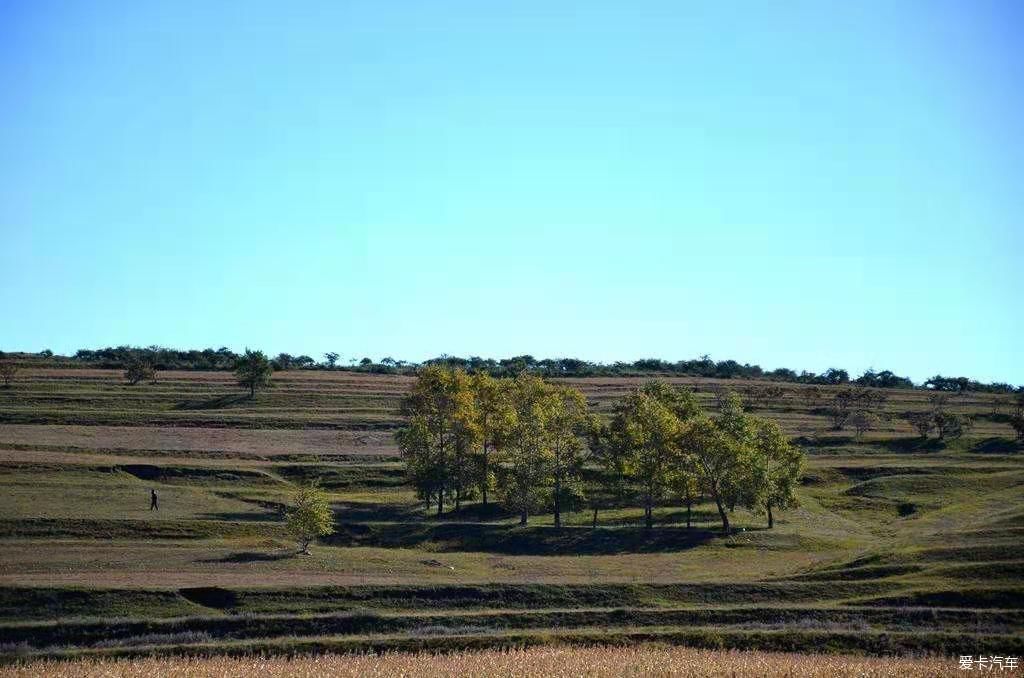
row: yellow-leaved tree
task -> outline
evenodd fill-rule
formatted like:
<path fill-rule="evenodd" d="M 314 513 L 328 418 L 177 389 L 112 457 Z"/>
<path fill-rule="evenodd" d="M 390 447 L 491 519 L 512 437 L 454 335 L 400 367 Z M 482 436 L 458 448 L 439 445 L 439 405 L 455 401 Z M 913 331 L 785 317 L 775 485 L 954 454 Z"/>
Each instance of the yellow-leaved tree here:
<path fill-rule="evenodd" d="M 330 506 L 328 497 L 317 481 L 298 487 L 293 497 L 292 506 L 286 511 L 287 529 L 299 543 L 299 553 L 308 554 L 310 545 L 319 537 L 334 533 L 333 522 L 333 516 Z"/>

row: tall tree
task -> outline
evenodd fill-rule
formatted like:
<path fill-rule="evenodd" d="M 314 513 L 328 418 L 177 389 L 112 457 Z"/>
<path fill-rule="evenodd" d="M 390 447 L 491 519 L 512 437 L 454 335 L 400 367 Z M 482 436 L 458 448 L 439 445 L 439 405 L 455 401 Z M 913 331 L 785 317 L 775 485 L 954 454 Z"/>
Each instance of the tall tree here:
<path fill-rule="evenodd" d="M 247 348 L 242 356 L 238 357 L 234 367 L 234 372 L 238 380 L 239 385 L 249 388 L 250 392 L 250 398 L 254 398 L 256 390 L 269 384 L 273 370 L 272 366 L 266 355 L 261 351 L 253 351 Z"/>
<path fill-rule="evenodd" d="M 705 416 L 696 417 L 682 432 L 679 438 L 680 449 L 685 453 L 703 491 L 714 500 L 721 520 L 723 532 L 729 532 L 730 524 L 726 509 L 735 506 L 749 496 L 751 459 L 750 422 L 743 410 L 739 396 L 732 392 L 725 394 L 721 408 L 721 414 L 715 420 Z"/>
<path fill-rule="evenodd" d="M 471 481 L 469 453 L 479 438 L 472 393 L 466 372 L 439 366 L 426 366 L 420 370 L 416 383 L 401 404 L 401 411 L 408 419 L 408 423 L 396 433 L 396 439 L 407 464 L 407 473 L 421 497 L 429 504 L 431 497 L 436 498 L 438 515 L 443 514 L 445 493 L 454 491 L 457 508 L 460 503 L 465 489 Z"/>
<path fill-rule="evenodd" d="M 629 488 L 627 473 L 628 457 L 630 450 L 618 432 L 620 427 L 613 428 L 610 423 L 593 414 L 589 417 L 588 438 L 591 461 L 600 469 L 600 491 L 593 488 L 590 492 L 590 502 L 593 512 L 593 528 L 597 526 L 598 511 L 602 504 L 614 506 L 624 506 Z"/>
<path fill-rule="evenodd" d="M 562 525 L 561 517 L 562 501 L 567 490 L 571 487 L 575 488 L 583 462 L 582 458 L 583 444 L 582 439 L 588 419 L 586 399 L 578 389 L 564 386 L 553 386 L 551 390 L 550 414 L 547 420 L 547 432 L 552 454 L 553 496 L 554 524 L 558 528 Z"/>
<path fill-rule="evenodd" d="M 456 511 L 460 510 L 464 499 L 478 482 L 479 470 L 474 461 L 474 453 L 479 445 L 482 436 L 479 426 L 479 416 L 470 378 L 464 370 L 458 369 L 449 372 L 452 406 L 452 424 L 453 442 L 450 462 L 452 487 Z"/>
<path fill-rule="evenodd" d="M 499 487 L 504 504 L 519 514 L 521 526 L 527 524 L 529 514 L 544 504 L 550 496 L 553 466 L 553 452 L 550 443 L 549 422 L 554 404 L 551 389 L 539 378 L 524 372 L 512 380 L 509 392 L 512 409 L 512 416 L 502 449 Z"/>
<path fill-rule="evenodd" d="M 668 484 L 671 490 L 686 507 L 686 528 L 691 530 L 692 520 L 692 507 L 699 497 L 700 493 L 699 477 L 689 458 L 683 455 L 679 459 L 669 478 Z"/>
<path fill-rule="evenodd" d="M 472 377 L 472 387 L 475 399 L 481 443 L 480 470 L 478 479 L 483 505 L 488 505 L 488 491 L 493 481 L 493 472 L 491 468 L 491 452 L 498 449 L 510 425 L 512 417 L 512 409 L 509 400 L 509 385 L 507 380 L 496 379 L 486 372 L 476 372 Z"/>
<path fill-rule="evenodd" d="M 769 530 L 774 527 L 774 518 L 773 509 L 788 509 L 796 506 L 795 488 L 803 469 L 803 453 L 798 447 L 791 445 L 777 424 L 767 419 L 756 417 L 752 417 L 753 485 L 749 494 L 752 507 L 767 514 Z"/>
<path fill-rule="evenodd" d="M 645 526 L 650 529 L 653 525 L 653 505 L 663 495 L 678 454 L 676 440 L 680 430 L 680 419 L 662 401 L 640 388 L 625 397 L 617 406 L 611 425 L 613 435 L 627 448 L 626 472 L 640 487 L 643 494 Z"/>

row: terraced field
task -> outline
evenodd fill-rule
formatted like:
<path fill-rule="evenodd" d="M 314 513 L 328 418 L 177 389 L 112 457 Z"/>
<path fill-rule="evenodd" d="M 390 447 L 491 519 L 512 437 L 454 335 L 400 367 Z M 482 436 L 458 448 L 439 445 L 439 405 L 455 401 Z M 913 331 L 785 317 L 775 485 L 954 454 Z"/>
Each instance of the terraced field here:
<path fill-rule="evenodd" d="M 293 371 L 276 374 L 273 387 L 250 401 L 225 372 L 166 372 L 156 384 L 126 385 L 115 370 L 29 369 L 0 396 L 0 653 L 4 660 L 45 656 L 315 650 L 464 649 L 569 643 L 612 644 L 642 641 L 769 650 L 1021 655 L 1024 651 L 1024 462 L 1006 418 L 1010 405 L 987 393 L 951 397 L 951 408 L 976 417 L 969 434 L 946 445 L 920 441 L 899 415 L 928 407 L 928 392 L 888 391 L 887 422 L 862 436 L 831 431 L 826 404 L 795 384 L 757 412 L 775 418 L 809 453 L 798 509 L 780 515 L 773 531 L 760 518 L 737 510 L 733 522 L 744 530 L 720 537 L 712 505 L 697 505 L 695 530 L 685 530 L 681 506 L 660 505 L 655 530 L 644 530 L 639 507 L 601 511 L 594 529 L 589 511 L 569 513 L 561 530 L 542 514 L 520 528 L 515 518 L 471 503 L 456 515 L 426 516 L 405 481 L 391 434 L 401 422 L 396 407 L 410 379 L 343 372 Z M 337 532 L 304 557 L 295 555 L 283 529 L 282 508 L 296 481 L 321 477 L 336 514 Z M 600 413 L 641 378 L 571 379 Z M 672 378 L 694 388 L 710 409 L 721 387 L 750 388 L 748 383 Z M 148 511 L 151 487 L 160 495 L 160 511 Z"/>

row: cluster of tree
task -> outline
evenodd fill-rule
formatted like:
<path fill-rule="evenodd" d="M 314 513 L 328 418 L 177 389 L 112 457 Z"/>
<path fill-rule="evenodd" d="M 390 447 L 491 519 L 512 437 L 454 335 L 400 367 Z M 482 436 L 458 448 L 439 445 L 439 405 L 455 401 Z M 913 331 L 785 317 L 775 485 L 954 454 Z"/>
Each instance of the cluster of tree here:
<path fill-rule="evenodd" d="M 275 370 L 304 369 L 329 369 L 390 374 L 415 374 L 421 366 L 435 365 L 461 369 L 471 373 L 485 372 L 496 378 L 511 377 L 527 372 L 542 377 L 631 376 L 660 374 L 725 379 L 752 379 L 812 385 L 850 385 L 880 388 L 923 388 L 940 391 L 1010 393 L 1020 389 L 1003 382 L 984 383 L 964 377 L 945 377 L 937 374 L 919 387 L 909 379 L 887 370 L 877 371 L 870 369 L 854 379 L 845 369 L 831 368 L 820 373 L 782 368 L 766 370 L 757 365 L 729 360 L 714 361 L 707 355 L 692 360 L 668 361 L 651 358 L 628 362 L 600 363 L 575 358 L 537 359 L 528 354 L 498 360 L 474 356 L 467 358 L 443 355 L 420 364 L 387 357 L 377 362 L 367 357 L 347 360 L 347 364 L 340 364 L 338 352 L 326 352 L 320 362 L 307 355 L 279 354 L 270 361 Z M 227 348 L 196 350 L 178 350 L 157 346 L 141 347 L 121 346 L 93 350 L 83 349 L 63 360 L 97 367 L 126 369 L 131 361 L 149 365 L 158 370 L 180 369 L 233 370 L 239 355 Z M 38 356 L 53 357 L 52 351 L 43 351 Z"/>
<path fill-rule="evenodd" d="M 527 372 L 543 377 L 628 376 L 651 374 L 665 374 L 724 379 L 758 379 L 813 384 L 841 384 L 849 381 L 848 372 L 840 369 L 830 369 L 820 375 L 805 371 L 798 373 L 787 368 L 766 371 L 759 366 L 730 360 L 714 361 L 706 355 L 694 360 L 684 360 L 674 362 L 651 358 L 607 364 L 571 358 L 551 359 L 537 359 L 530 355 L 523 355 L 501 360 L 487 359 L 475 356 L 467 358 L 444 355 L 424 362 L 425 365 L 440 365 L 469 372 L 485 371 L 495 377 L 508 377 Z"/>
<path fill-rule="evenodd" d="M 197 369 L 202 370 L 230 370 L 239 356 L 227 348 L 196 350 L 179 350 L 156 346 L 142 347 L 120 346 L 93 350 L 85 349 L 78 350 L 70 360 L 101 368 L 114 369 L 126 369 L 132 364 L 145 364 L 157 370 Z"/>
<path fill-rule="evenodd" d="M 589 493 L 595 521 L 604 496 L 604 505 L 625 506 L 637 501 L 643 506 L 647 528 L 653 526 L 653 508 L 669 500 L 687 505 L 689 527 L 691 506 L 705 496 L 716 503 L 724 531 L 729 529 L 728 512 L 739 506 L 767 514 L 770 528 L 774 523 L 774 511 L 795 505 L 794 488 L 801 472 L 803 453 L 789 443 L 775 423 L 744 413 L 739 395 L 727 393 L 719 416 L 705 414 L 692 392 L 652 380 L 618 402 L 609 421 L 590 414 L 584 397 L 577 389 L 550 383 L 528 372 L 505 378 L 438 365 L 425 366 L 402 408 L 409 423 L 395 434 L 417 495 L 441 515 L 448 497 L 458 510 L 464 500 L 479 495 L 486 505 L 490 490 L 495 490 L 504 506 L 517 514 L 524 525 L 532 512 L 551 510 L 555 526 L 561 526 L 564 506 L 581 504 Z M 588 467 L 598 486 L 585 487 L 582 476 Z"/>
<path fill-rule="evenodd" d="M 743 389 L 743 395 L 746 403 L 752 406 L 757 406 L 762 407 L 780 404 L 786 394 L 786 389 L 776 384 L 768 384 L 764 385 L 755 385 Z"/>
<path fill-rule="evenodd" d="M 939 440 L 949 440 L 961 437 L 973 424 L 973 419 L 950 411 L 948 396 L 941 392 L 930 397 L 930 408 L 923 411 L 907 413 L 904 418 L 918 433 L 922 438 L 926 438 L 934 429 Z"/>
<path fill-rule="evenodd" d="M 834 430 L 843 430 L 847 425 L 851 425 L 860 435 L 876 426 L 885 416 L 883 409 L 888 397 L 884 392 L 873 388 L 850 387 L 841 389 L 834 393 L 829 413 Z"/>
<path fill-rule="evenodd" d="M 74 363 L 85 363 L 92 367 L 111 369 L 126 369 L 133 364 L 142 364 L 157 370 L 234 370 L 237 362 L 243 356 L 227 348 L 196 350 L 179 350 L 156 346 L 142 347 L 120 346 L 93 350 L 81 349 L 72 356 L 61 359 Z M 415 365 L 388 357 L 376 363 L 369 358 L 351 359 L 347 366 L 338 365 L 340 354 L 328 351 L 320 362 L 309 356 L 280 353 L 269 361 L 274 370 L 282 371 L 294 369 L 334 369 L 369 372 L 397 373 L 407 368 L 415 369 Z M 52 357 L 52 352 L 47 351 L 48 356 Z"/>
<path fill-rule="evenodd" d="M 998 393 L 1007 393 L 1021 391 L 1024 387 L 1016 389 L 1010 384 L 1001 382 L 984 383 L 964 377 L 945 377 L 941 375 L 937 375 L 924 382 L 924 387 L 932 390 L 957 393 L 963 393 L 968 391 Z"/>

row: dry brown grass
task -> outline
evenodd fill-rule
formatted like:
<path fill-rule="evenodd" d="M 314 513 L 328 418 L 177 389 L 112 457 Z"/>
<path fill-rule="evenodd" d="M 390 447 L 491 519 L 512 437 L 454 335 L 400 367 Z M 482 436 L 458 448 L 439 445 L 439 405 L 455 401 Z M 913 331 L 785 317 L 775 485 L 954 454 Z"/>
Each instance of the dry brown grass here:
<path fill-rule="evenodd" d="M 326 655 L 292 658 L 152 658 L 129 660 L 81 660 L 70 662 L 44 661 L 0 669 L 0 676 L 21 677 L 46 675 L 55 678 L 121 677 L 162 676 L 186 678 L 258 675 L 267 678 L 282 676 L 426 676 L 432 678 L 455 676 L 545 676 L 549 678 L 576 676 L 732 676 L 736 677 L 787 676 L 853 677 L 866 678 L 893 676 L 908 678 L 958 675 L 958 663 L 952 658 L 890 658 L 702 650 L 680 647 L 667 648 L 638 646 L 601 648 L 546 647 L 522 650 L 469 652 L 439 655 L 398 653 L 382 655 Z"/>

